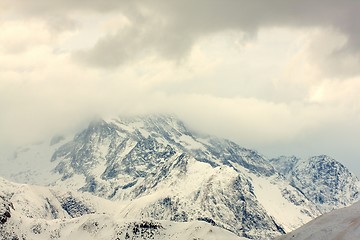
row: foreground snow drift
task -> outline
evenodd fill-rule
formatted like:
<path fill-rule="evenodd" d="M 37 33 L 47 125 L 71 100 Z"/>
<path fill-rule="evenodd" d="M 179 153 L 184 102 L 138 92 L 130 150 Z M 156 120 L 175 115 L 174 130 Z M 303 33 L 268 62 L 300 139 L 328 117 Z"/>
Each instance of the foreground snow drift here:
<path fill-rule="evenodd" d="M 278 238 L 278 240 L 305 240 L 309 239 L 314 240 L 356 240 L 360 239 L 360 201 L 351 206 L 341 209 L 335 210 L 327 214 L 325 214 L 313 220 L 295 231 L 291 232 L 284 236 Z"/>

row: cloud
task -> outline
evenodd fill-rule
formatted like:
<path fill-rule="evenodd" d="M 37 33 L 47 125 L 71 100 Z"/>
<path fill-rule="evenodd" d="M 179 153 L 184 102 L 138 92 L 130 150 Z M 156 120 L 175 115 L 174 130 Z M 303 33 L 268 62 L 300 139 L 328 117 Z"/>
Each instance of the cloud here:
<path fill-rule="evenodd" d="M 317 146 L 323 152 L 355 159 L 358 155 L 355 142 L 359 142 L 360 111 L 359 80 L 359 0 L 314 0 L 231 1 L 200 0 L 196 1 L 154 0 L 115 1 L 85 0 L 74 1 L 66 0 L 1 0 L 0 5 L 0 22 L 2 29 L 0 33 L 0 147 L 10 143 L 17 144 L 40 140 L 59 132 L 72 132 L 84 126 L 94 115 L 111 116 L 120 114 L 137 114 L 157 112 L 170 112 L 176 114 L 192 127 L 201 131 L 233 139 L 242 145 L 275 154 L 288 153 L 317 153 Z"/>
<path fill-rule="evenodd" d="M 74 55 L 74 59 L 79 60 L 91 66 L 96 66 L 113 68 L 136 59 L 150 55 L 159 54 L 164 57 L 174 59 L 178 59 L 187 54 L 189 50 L 188 47 L 190 40 L 185 37 L 178 37 L 169 35 L 165 32 L 157 34 L 154 34 L 154 29 L 158 29 L 157 25 L 148 23 L 147 26 L 142 27 L 127 27 L 126 29 L 122 29 L 115 34 L 106 36 L 99 40 L 93 48 L 78 51 Z"/>
<path fill-rule="evenodd" d="M 76 26 L 79 28 L 78 16 L 91 13 L 98 13 L 102 14 L 117 13 L 126 16 L 132 24 L 126 28 L 121 27 L 115 34 L 110 33 L 102 38 L 91 48 L 75 54 L 77 58 L 92 66 L 107 67 L 113 68 L 132 60 L 150 54 L 156 54 L 176 61 L 187 56 L 196 42 L 207 36 L 221 32 L 231 30 L 243 32 L 250 36 L 255 36 L 259 29 L 271 27 L 304 28 L 331 28 L 346 37 L 346 43 L 334 51 L 334 59 L 341 58 L 340 65 L 344 65 L 341 61 L 355 61 L 358 67 L 360 39 L 360 17 L 358 13 L 360 9 L 360 2 L 356 0 L 321 0 L 317 1 L 277 0 L 267 1 L 257 0 L 249 1 L 245 0 L 231 1 L 204 0 L 194 1 L 159 0 L 151 1 L 140 0 L 128 1 L 117 1 L 113 0 L 105 1 L 95 0 L 85 1 L 55 0 L 50 2 L 45 0 L 24 1 L 18 0 L 4 0 L 1 5 L 9 11 L 32 17 L 45 19 L 49 25 L 55 29 L 62 30 Z M 356 67 L 348 68 L 342 67 L 339 71 L 345 74 L 354 74 Z"/>
<path fill-rule="evenodd" d="M 27 50 L 32 47 L 50 43 L 52 40 L 51 34 L 44 29 L 44 23 L 37 21 L 30 21 L 26 22 L 22 21 L 8 21 L 1 24 L 0 41 L 0 51 L 10 53 L 16 54 Z"/>
<path fill-rule="evenodd" d="M 347 106 L 355 104 L 359 98 L 356 89 L 358 79 L 354 78 L 350 81 L 325 81 L 322 75 L 307 76 L 309 71 L 301 75 L 304 69 L 300 64 L 309 65 L 316 70 L 316 66 L 309 59 L 308 55 L 311 44 L 307 44 L 308 31 L 295 31 L 287 29 L 272 29 L 259 31 L 257 43 L 251 43 L 238 49 L 230 44 L 239 39 L 241 35 L 224 36 L 220 34 L 197 42 L 186 61 L 180 64 L 151 56 L 141 59 L 134 60 L 122 68 L 114 68 L 110 71 L 105 68 L 90 68 L 72 63 L 71 52 L 55 52 L 53 48 L 54 41 L 46 41 L 33 45 L 29 45 L 29 49 L 20 53 L 6 52 L 0 54 L 0 107 L 2 114 L 0 121 L 0 142 L 27 142 L 66 130 L 72 126 L 81 126 L 95 115 L 111 116 L 121 113 L 130 114 L 158 112 L 171 112 L 181 117 L 196 129 L 225 137 L 229 137 L 247 145 L 256 145 L 290 141 L 303 133 L 317 128 L 332 119 L 341 122 L 346 121 L 339 115 L 355 116 Z M 293 36 L 305 38 L 305 47 L 296 40 Z M 343 112 L 339 112 L 339 106 L 344 108 Z M 124 43 L 133 44 L 130 39 Z M 40 35 L 48 36 L 48 31 Z M 283 39 L 279 45 L 277 38 Z M 333 46 L 338 46 L 336 38 Z M 294 79 L 294 75 L 299 75 L 299 79 Z M 29 34 L 29 42 L 33 41 Z M 60 47 L 62 42 L 56 42 Z"/>
<path fill-rule="evenodd" d="M 105 2 L 97 0 L 80 0 L 75 2 L 70 0 L 55 0 L 50 2 L 45 0 L 35 0 L 31 2 L 27 1 L 19 0 L 5 0 L 1 2 L 1 6 L 9 11 L 15 11 L 20 13 L 26 16 L 42 16 L 50 14 L 59 14 L 63 15 L 68 12 L 81 11 L 90 11 L 105 12 L 114 11 L 114 9 L 118 9 L 126 4 L 127 1 L 109 0 Z"/>
<path fill-rule="evenodd" d="M 270 27 L 317 28 L 330 28 L 344 36 L 346 41 L 340 48 L 334 49 L 335 59 L 339 56 L 345 58 L 358 57 L 360 42 L 360 29 L 357 23 L 360 22 L 358 11 L 360 7 L 359 2 L 350 0 L 339 2 L 334 0 L 330 1 L 283 1 L 279 0 L 269 1 L 262 1 L 257 0 L 253 1 L 152 1 L 151 3 L 146 1 L 139 1 L 132 7 L 137 14 L 126 14 L 132 23 L 131 27 L 119 30 L 117 34 L 109 35 L 100 40 L 95 46 L 82 54 L 84 60 L 93 65 L 114 67 L 123 64 L 128 60 L 148 54 L 158 54 L 163 57 L 175 60 L 182 58 L 190 52 L 196 41 L 213 34 L 230 30 L 243 32 L 250 36 L 255 36 L 259 29 Z M 352 73 L 354 68 L 352 70 L 341 68 L 347 73 Z M 133 40 L 129 45 L 129 39 Z"/>

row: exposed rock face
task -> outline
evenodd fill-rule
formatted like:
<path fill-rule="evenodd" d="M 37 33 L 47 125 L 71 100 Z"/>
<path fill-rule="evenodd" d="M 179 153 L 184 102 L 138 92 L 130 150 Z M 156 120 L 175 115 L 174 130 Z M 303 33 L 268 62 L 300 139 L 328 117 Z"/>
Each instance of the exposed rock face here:
<path fill-rule="evenodd" d="M 305 160 L 294 157 L 287 158 L 283 157 L 276 159 L 272 159 L 271 163 L 289 180 L 291 185 L 300 190 L 308 199 L 316 204 L 322 213 L 328 212 L 334 209 L 351 205 L 353 203 L 359 199 L 359 179 L 354 175 L 343 165 L 330 157 L 323 155 L 315 156 Z"/>
<path fill-rule="evenodd" d="M 14 208 L 11 202 L 7 201 L 5 197 L 1 196 L 0 197 L 0 224 L 5 224 L 11 216 L 11 210 L 14 210 Z"/>

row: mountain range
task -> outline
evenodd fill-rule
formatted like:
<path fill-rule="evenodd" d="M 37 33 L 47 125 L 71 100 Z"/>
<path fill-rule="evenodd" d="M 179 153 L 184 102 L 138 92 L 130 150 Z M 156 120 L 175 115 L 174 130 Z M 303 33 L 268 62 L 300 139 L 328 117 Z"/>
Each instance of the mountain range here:
<path fill-rule="evenodd" d="M 112 119 L 96 119 L 81 131 L 75 134 L 65 135 L 58 135 L 49 140 L 17 149 L 12 156 L 0 160 L 0 175 L 13 181 L 66 190 L 50 190 L 50 196 L 41 199 L 57 198 L 57 203 L 48 205 L 49 212 L 39 216 L 39 208 L 25 210 L 45 224 L 51 211 L 51 206 L 57 206 L 58 217 L 53 217 L 51 221 L 68 217 L 70 222 L 76 220 L 80 225 L 87 221 L 96 221 L 106 225 L 103 229 L 113 226 L 132 226 L 144 223 L 160 224 L 166 233 L 174 232 L 187 232 L 179 229 L 203 228 L 210 231 L 231 234 L 250 239 L 271 239 L 294 230 L 315 218 L 334 209 L 348 206 L 359 200 L 359 180 L 342 164 L 328 156 L 323 155 L 302 159 L 295 157 L 282 157 L 270 159 L 253 150 L 241 147 L 232 141 L 196 133 L 185 126 L 183 122 L 172 116 L 158 115 L 137 117 L 120 117 Z M 94 209 L 70 216 L 65 214 L 58 196 L 67 197 L 69 190 L 72 196 L 85 194 L 86 198 L 94 198 L 105 203 L 100 205 L 109 206 L 110 210 Z M 14 202 L 13 195 L 3 192 L 3 209 L 10 209 Z M 73 205 L 81 209 L 81 204 L 74 200 Z M 61 233 L 68 230 L 60 230 L 58 226 L 52 228 Z M 114 221 L 114 210 L 116 218 L 124 222 Z M 44 188 L 21 185 L 37 189 Z M 97 215 L 104 212 L 106 217 Z M 47 204 L 43 200 L 42 207 Z M 212 239 L 208 235 L 205 239 Z M 72 227 L 77 224 L 68 224 Z"/>

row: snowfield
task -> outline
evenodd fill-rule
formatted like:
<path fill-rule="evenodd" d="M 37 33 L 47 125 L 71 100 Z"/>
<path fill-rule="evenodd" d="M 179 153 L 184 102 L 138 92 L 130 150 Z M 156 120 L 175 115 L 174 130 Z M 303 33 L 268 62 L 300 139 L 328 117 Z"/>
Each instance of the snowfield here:
<path fill-rule="evenodd" d="M 345 240 L 356 240 L 360 239 L 360 201 L 351 206 L 333 211 L 329 213 L 323 215 L 313 220 L 296 230 L 278 238 L 278 240 Z"/>
<path fill-rule="evenodd" d="M 172 222 L 168 221 L 155 221 L 151 219 L 143 219 L 135 220 L 118 218 L 116 214 L 121 206 L 114 202 L 93 196 L 89 194 L 84 194 L 50 188 L 11 183 L 3 179 L 0 179 L 0 233 L 1 239 L 50 240 L 48 239 L 77 240 L 81 239 L 94 240 L 127 239 L 151 239 L 166 240 L 185 239 L 214 240 L 240 240 L 246 238 L 241 238 L 230 232 L 218 227 L 212 225 L 204 221 L 193 221 L 185 223 Z"/>

